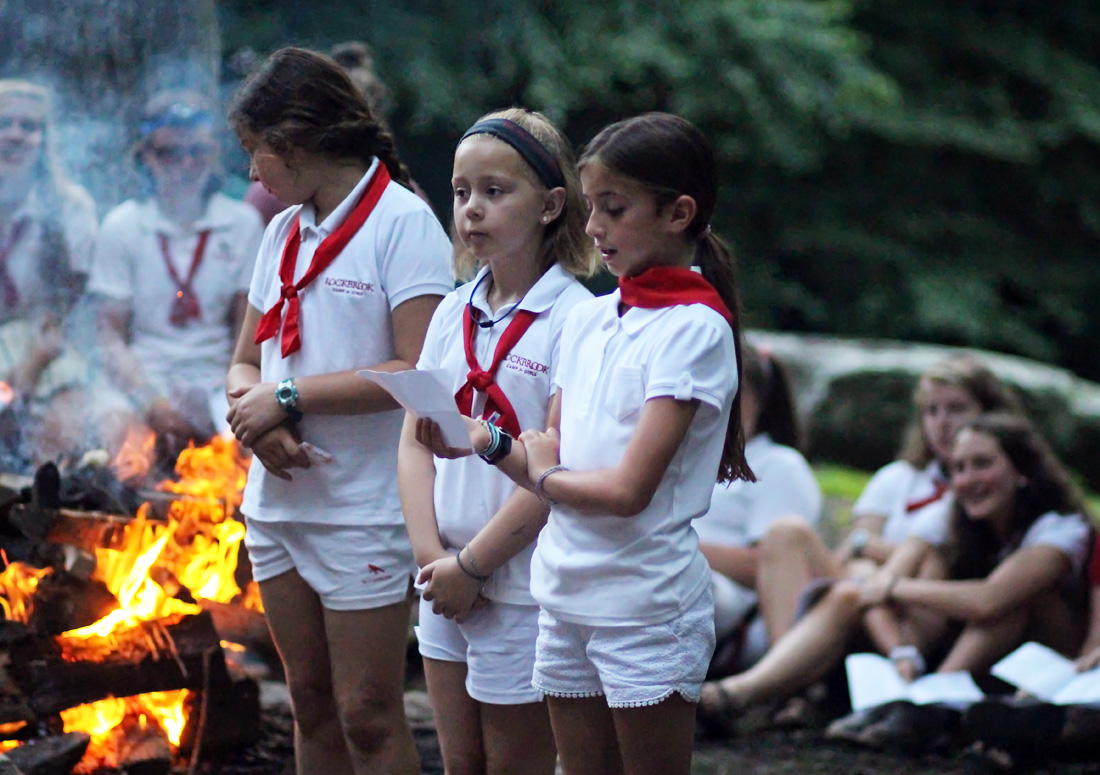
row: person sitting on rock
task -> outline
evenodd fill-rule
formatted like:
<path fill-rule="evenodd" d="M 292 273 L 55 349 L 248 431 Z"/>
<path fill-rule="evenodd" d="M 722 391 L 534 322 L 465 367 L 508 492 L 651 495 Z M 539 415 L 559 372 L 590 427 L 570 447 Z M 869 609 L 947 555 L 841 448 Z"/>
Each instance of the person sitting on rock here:
<path fill-rule="evenodd" d="M 708 513 L 692 523 L 700 538 L 700 548 L 712 569 L 712 589 L 715 600 L 715 627 L 718 644 L 711 667 L 711 677 L 719 677 L 754 664 L 766 650 L 769 640 L 768 609 L 757 606 L 757 573 L 760 562 L 758 543 L 777 518 L 794 517 L 816 526 L 822 509 L 822 494 L 811 467 L 800 451 L 801 434 L 786 371 L 780 362 L 748 343 L 743 346 L 742 405 L 746 457 L 757 478 L 755 484 L 741 480 L 715 485 Z"/>
<path fill-rule="evenodd" d="M 191 91 L 168 91 L 155 94 L 145 107 L 140 139 L 134 149 L 134 157 L 150 186 L 150 197 L 125 201 L 106 215 L 97 243 L 87 289 L 96 296 L 105 365 L 116 386 L 130 397 L 136 419 L 145 421 L 164 443 L 162 453 L 171 458 L 191 439 L 204 440 L 225 426 L 227 407 L 223 387 L 236 334 L 243 319 L 249 282 L 263 231 L 263 224 L 253 208 L 219 193 L 215 116 L 207 98 Z"/>
<path fill-rule="evenodd" d="M 1022 759 L 1034 760 L 1049 759 L 1052 755 L 1073 758 L 1095 758 L 1100 749 L 1100 707 L 1094 704 L 1056 705 L 1022 692 L 1006 697 L 990 697 L 972 705 L 965 711 L 964 724 L 968 733 L 975 741 L 966 753 L 998 769 L 1010 769 Z M 1083 673 L 1100 667 L 1100 534 L 1094 543 L 1088 572 L 1089 618 L 1088 630 L 1075 663 L 1077 671 Z"/>
<path fill-rule="evenodd" d="M 957 428 L 986 411 L 1020 412 L 1018 403 L 1001 381 L 974 356 L 957 354 L 935 364 L 920 376 L 914 398 L 915 416 L 906 434 L 900 458 L 876 472 L 853 507 L 853 529 L 835 551 L 829 551 L 820 535 L 806 519 L 792 518 L 776 520 L 760 542 L 760 566 L 757 583 L 762 608 L 768 611 L 769 631 L 773 643 L 793 625 L 798 611 L 806 605 L 806 595 L 821 585 L 807 586 L 818 580 L 865 575 L 887 560 L 892 550 L 910 535 L 920 513 L 949 496 L 946 465 Z"/>
<path fill-rule="evenodd" d="M 921 514 L 909 537 L 880 570 L 863 579 L 845 579 L 832 584 L 821 600 L 748 672 L 704 685 L 698 716 L 706 733 L 727 735 L 740 711 L 765 702 L 781 700 L 818 680 L 837 665 L 853 645 L 870 645 L 893 661 L 904 678 L 913 679 L 933 665 L 938 672 L 967 671 L 982 673 L 1029 637 L 1065 654 L 1077 654 L 1085 632 L 1085 567 L 1092 538 L 1082 496 L 1038 432 L 1022 416 L 1005 413 L 987 413 L 961 426 L 948 459 L 953 499 Z M 936 736 L 924 725 L 913 723 L 910 705 L 887 705 L 902 715 L 866 713 L 845 722 L 846 738 L 874 745 L 930 745 Z M 959 719 L 936 708 L 936 724 L 946 725 Z"/>

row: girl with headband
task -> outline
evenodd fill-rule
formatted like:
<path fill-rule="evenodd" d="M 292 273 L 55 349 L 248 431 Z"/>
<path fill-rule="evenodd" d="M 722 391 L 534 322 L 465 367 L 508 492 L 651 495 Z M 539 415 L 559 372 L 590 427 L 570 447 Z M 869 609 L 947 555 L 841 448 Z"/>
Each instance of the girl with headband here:
<path fill-rule="evenodd" d="M 403 685 L 413 559 L 397 489 L 396 457 L 403 416 L 387 392 L 355 374 L 355 369 L 406 370 L 416 365 L 431 316 L 441 298 L 453 289 L 450 243 L 429 207 L 407 188 L 408 174 L 362 94 L 336 62 L 311 51 L 288 47 L 273 54 L 243 86 L 229 117 L 251 159 L 251 176 L 292 207 L 277 215 L 266 229 L 249 292 L 249 307 L 227 380 L 230 424 L 238 439 L 255 453 L 241 509 L 246 516 L 246 541 L 271 631 L 284 664 L 295 716 L 298 773 L 419 773 L 415 750 L 404 712 Z"/>
<path fill-rule="evenodd" d="M 547 699 L 563 773 L 688 774 L 692 755 L 695 709 L 714 644 L 711 574 L 690 520 L 707 512 L 715 480 L 751 479 L 740 420 L 738 295 L 730 249 L 708 228 L 717 203 L 716 155 L 703 135 L 691 123 L 670 114 L 650 113 L 605 127 L 589 144 L 580 161 L 580 179 L 589 214 L 586 230 L 620 284 L 616 292 L 575 306 L 562 331 L 560 363 L 546 431 L 528 429 L 516 440 L 497 427 L 469 421 L 470 445 L 552 509 L 531 559 L 531 594 L 541 607 L 533 684 Z"/>
<path fill-rule="evenodd" d="M 535 540 L 546 520 L 548 508 L 502 473 L 472 457 L 433 459 L 432 448 L 448 456 L 431 424 L 406 417 L 399 457 L 400 490 L 423 587 L 417 634 L 447 773 L 554 773 L 556 755 L 546 706 L 532 683 L 539 610 L 530 592 L 530 562 Z M 445 370 L 460 410 L 517 438 L 522 428 L 546 427 L 550 401 L 556 390 L 562 328 L 569 310 L 592 295 L 575 278 L 593 273 L 596 255 L 584 232 L 584 207 L 572 152 L 564 136 L 541 114 L 513 108 L 487 115 L 467 131 L 456 148 L 452 178 L 456 260 L 461 274 L 476 272 L 473 280 L 446 297 L 434 315 L 417 368 Z M 500 447 L 484 455 L 491 464 L 504 454 Z"/>

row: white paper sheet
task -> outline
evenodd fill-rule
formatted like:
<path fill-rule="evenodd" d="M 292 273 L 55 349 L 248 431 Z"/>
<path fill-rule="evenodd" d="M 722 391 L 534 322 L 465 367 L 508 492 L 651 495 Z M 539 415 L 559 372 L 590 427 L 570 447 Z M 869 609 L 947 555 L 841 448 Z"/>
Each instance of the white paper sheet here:
<path fill-rule="evenodd" d="M 1069 683 L 1077 674 L 1072 661 L 1049 648 L 1034 642 L 1027 642 L 992 667 L 991 674 L 1044 701 L 1051 701 L 1055 694 Z"/>
<path fill-rule="evenodd" d="M 392 373 L 365 370 L 356 371 L 361 376 L 377 384 L 387 391 L 406 411 L 415 416 L 433 420 L 439 424 L 446 444 L 456 448 L 469 448 L 469 437 L 465 423 L 457 410 L 453 395 L 450 391 L 448 373 L 442 370 L 409 370 Z"/>
<path fill-rule="evenodd" d="M 957 707 L 964 707 L 983 698 L 983 694 L 967 671 L 926 675 L 910 683 L 906 682 L 889 659 L 877 654 L 862 653 L 849 655 L 845 661 L 853 710 L 859 710 L 898 700 L 907 700 L 919 705 L 934 703 L 942 703 Z"/>
<path fill-rule="evenodd" d="M 996 664 L 991 671 L 996 676 L 1042 700 L 1062 705 L 1078 704 L 1087 705 L 1100 705 L 1100 667 L 1084 673 L 1078 673 L 1073 662 L 1052 649 L 1037 643 L 1030 642 L 1023 645 Z"/>

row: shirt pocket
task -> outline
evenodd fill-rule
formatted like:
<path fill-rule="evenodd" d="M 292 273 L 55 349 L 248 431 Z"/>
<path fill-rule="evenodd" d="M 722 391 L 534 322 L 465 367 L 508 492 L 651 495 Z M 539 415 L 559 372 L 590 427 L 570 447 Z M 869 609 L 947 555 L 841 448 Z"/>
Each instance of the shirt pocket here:
<path fill-rule="evenodd" d="M 617 420 L 624 421 L 639 412 L 644 402 L 644 388 L 642 368 L 635 366 L 616 366 L 611 373 L 608 384 L 608 396 L 607 405 L 610 412 Z"/>

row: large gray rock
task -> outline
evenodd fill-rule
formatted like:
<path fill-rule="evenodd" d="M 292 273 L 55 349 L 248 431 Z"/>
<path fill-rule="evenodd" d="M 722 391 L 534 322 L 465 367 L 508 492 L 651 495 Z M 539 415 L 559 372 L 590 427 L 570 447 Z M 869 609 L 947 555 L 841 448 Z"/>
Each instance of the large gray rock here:
<path fill-rule="evenodd" d="M 786 365 L 791 376 L 799 410 L 808 432 L 810 458 L 872 470 L 892 460 L 898 451 L 903 430 L 913 416 L 912 397 L 920 374 L 934 363 L 951 354 L 969 352 L 981 358 L 998 376 L 1015 389 L 1031 415 L 1062 459 L 1094 489 L 1100 489 L 1100 385 L 1079 378 L 1065 370 L 1018 357 L 950 347 L 882 340 L 854 340 L 753 330 L 749 340 L 766 348 Z"/>

